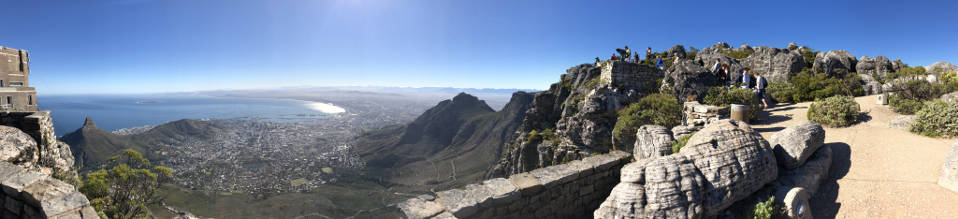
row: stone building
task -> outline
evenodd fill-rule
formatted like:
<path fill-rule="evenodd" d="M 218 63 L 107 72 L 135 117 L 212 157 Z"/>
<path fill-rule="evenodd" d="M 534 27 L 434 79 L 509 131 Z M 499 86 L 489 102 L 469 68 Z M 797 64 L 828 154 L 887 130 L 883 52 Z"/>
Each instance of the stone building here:
<path fill-rule="evenodd" d="M 35 88 L 29 86 L 29 63 L 30 59 L 27 51 L 4 47 L 0 46 L 0 111 L 38 111 Z"/>

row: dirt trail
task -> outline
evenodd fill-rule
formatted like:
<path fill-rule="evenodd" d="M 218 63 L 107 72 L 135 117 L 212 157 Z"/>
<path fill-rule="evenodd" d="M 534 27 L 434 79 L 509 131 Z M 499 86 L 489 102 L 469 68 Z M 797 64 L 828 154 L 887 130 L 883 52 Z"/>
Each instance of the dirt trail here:
<path fill-rule="evenodd" d="M 942 164 L 950 146 L 956 139 L 940 139 L 925 137 L 901 130 L 890 128 L 889 122 L 898 115 L 885 106 L 876 104 L 877 96 L 866 96 L 856 98 L 863 112 L 868 113 L 861 118 L 865 121 L 846 128 L 826 128 L 826 144 L 830 144 L 836 155 L 828 178 L 811 202 L 814 218 L 958 218 L 958 193 L 940 187 L 936 183 L 940 174 Z M 781 105 L 768 109 L 761 116 L 765 121 L 752 126 L 767 138 L 779 130 L 807 119 L 806 114 L 809 103 Z"/>

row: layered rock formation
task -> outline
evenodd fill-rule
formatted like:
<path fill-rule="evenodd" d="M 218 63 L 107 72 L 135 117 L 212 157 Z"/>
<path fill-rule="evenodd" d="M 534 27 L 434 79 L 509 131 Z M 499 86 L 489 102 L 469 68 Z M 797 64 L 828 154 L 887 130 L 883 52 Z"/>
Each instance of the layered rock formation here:
<path fill-rule="evenodd" d="M 594 213 L 595 218 L 698 218 L 717 215 L 734 202 L 746 197 L 766 184 L 776 179 L 778 170 L 772 150 L 764 139 L 746 124 L 737 121 L 723 120 L 706 127 L 693 135 L 678 154 L 655 158 L 638 160 L 623 167 L 620 183 L 613 189 L 611 194 Z"/>
<path fill-rule="evenodd" d="M 884 56 L 878 56 L 873 59 L 873 58 L 867 56 L 863 56 L 858 62 L 855 67 L 857 73 L 864 75 L 874 75 L 880 78 L 885 78 L 889 73 L 893 73 L 899 71 L 904 65 L 900 63 L 895 64 L 886 57 Z"/>
<path fill-rule="evenodd" d="M 654 125 L 642 125 L 637 131 L 636 136 L 636 140 L 633 153 L 636 159 L 641 159 L 659 157 L 668 155 L 672 153 L 671 147 L 671 143 L 674 139 L 672 138 L 673 134 L 670 130 L 662 126 Z"/>
<path fill-rule="evenodd" d="M 590 154 L 607 152 L 613 147 L 612 130 L 615 123 L 618 110 L 657 90 L 656 81 L 662 77 L 662 72 L 652 66 L 620 61 L 606 61 L 598 65 L 584 64 L 569 69 L 561 77 L 561 81 L 551 85 L 549 90 L 536 93 L 530 108 L 525 113 L 525 117 L 512 140 L 507 144 L 500 160 L 487 177 L 506 176 L 585 157 Z M 631 149 L 633 142 L 626 142 L 622 148 Z M 554 135 L 540 135 L 550 132 Z"/>
<path fill-rule="evenodd" d="M 765 77 L 770 81 L 788 81 L 791 73 L 799 72 L 807 66 L 807 62 L 800 52 L 797 45 L 789 44 L 795 49 L 786 49 L 772 48 L 764 46 L 753 48 L 754 52 L 748 57 L 741 61 L 742 65 L 751 67 L 750 72 L 757 73 Z"/>
<path fill-rule="evenodd" d="M 825 132 L 821 125 L 815 123 L 810 121 L 806 121 L 787 128 L 772 135 L 770 141 L 777 158 L 778 164 L 787 169 L 793 169 L 800 166 L 819 148 L 824 144 Z"/>
<path fill-rule="evenodd" d="M 703 99 L 709 87 L 724 85 L 726 82 L 721 80 L 719 76 L 713 73 L 698 63 L 690 60 L 682 60 L 668 69 L 662 84 L 670 86 L 676 96 L 681 99 L 686 100 L 693 96 L 697 100 Z"/>
<path fill-rule="evenodd" d="M 931 65 L 923 67 L 925 68 L 927 72 L 935 74 L 939 74 L 947 72 L 958 72 L 958 67 L 953 64 L 949 62 L 936 62 Z"/>
<path fill-rule="evenodd" d="M 825 73 L 829 75 L 833 75 L 837 74 L 836 69 L 844 69 L 844 73 L 852 72 L 856 70 L 856 65 L 858 61 L 856 57 L 844 50 L 834 50 L 823 53 L 819 53 L 817 54 L 813 63 L 813 67 L 817 72 L 821 72 Z"/>

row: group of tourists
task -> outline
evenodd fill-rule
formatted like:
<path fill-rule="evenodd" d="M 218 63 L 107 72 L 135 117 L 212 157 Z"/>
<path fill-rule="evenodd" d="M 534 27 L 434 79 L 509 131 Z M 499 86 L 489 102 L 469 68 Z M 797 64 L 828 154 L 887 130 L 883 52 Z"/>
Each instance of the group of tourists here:
<path fill-rule="evenodd" d="M 715 63 L 711 69 L 712 73 L 720 77 L 722 81 L 726 81 L 728 87 L 738 86 L 744 89 L 752 89 L 758 99 L 760 99 L 762 103 L 762 108 L 766 108 L 768 107 L 766 95 L 766 89 L 768 85 L 767 79 L 757 73 L 749 74 L 750 70 L 748 67 L 741 70 L 741 74 L 730 80 L 731 78 L 729 72 L 729 65 L 720 63 L 719 59 L 715 59 Z"/>
<path fill-rule="evenodd" d="M 750 69 L 746 68 L 742 69 L 740 75 L 734 76 L 730 74 L 730 65 L 721 63 L 720 59 L 716 58 L 714 63 L 710 69 L 712 73 L 720 77 L 721 80 L 726 82 L 728 87 L 739 86 L 744 89 L 752 89 L 756 96 L 761 100 L 763 109 L 769 107 L 765 97 L 768 84 L 765 78 L 757 73 L 749 74 Z M 617 48 L 616 53 L 612 53 L 611 60 L 616 61 L 623 61 L 636 63 L 642 60 L 637 52 L 633 53 L 627 45 L 622 48 Z M 656 58 L 655 67 L 660 70 L 665 70 L 666 66 L 661 55 L 654 55 L 650 46 L 646 51 L 646 59 Z M 674 54 L 672 64 L 678 64 L 681 58 L 678 54 Z M 601 61 L 597 56 L 595 59 L 597 65 Z"/>

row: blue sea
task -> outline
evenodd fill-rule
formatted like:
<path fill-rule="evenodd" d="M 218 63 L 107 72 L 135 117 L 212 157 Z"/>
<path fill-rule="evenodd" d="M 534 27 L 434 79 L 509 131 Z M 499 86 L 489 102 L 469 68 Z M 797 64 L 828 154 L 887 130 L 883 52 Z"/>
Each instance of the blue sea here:
<path fill-rule="evenodd" d="M 113 131 L 118 129 L 150 125 L 156 125 L 185 118 L 198 119 L 256 118 L 267 121 L 290 122 L 302 122 L 317 121 L 329 118 L 329 114 L 324 113 L 311 106 L 316 104 L 308 101 L 280 99 L 248 98 L 216 97 L 190 94 L 157 94 L 153 95 L 38 95 L 38 102 L 40 110 L 50 110 L 55 123 L 55 132 L 61 136 L 67 133 L 72 132 L 81 127 L 86 117 L 91 117 L 99 128 L 108 131 Z"/>

